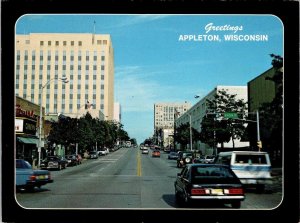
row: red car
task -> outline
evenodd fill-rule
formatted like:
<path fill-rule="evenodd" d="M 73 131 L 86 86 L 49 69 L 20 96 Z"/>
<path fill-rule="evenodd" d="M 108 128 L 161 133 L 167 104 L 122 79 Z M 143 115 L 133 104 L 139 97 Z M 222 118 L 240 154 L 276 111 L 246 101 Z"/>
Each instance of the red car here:
<path fill-rule="evenodd" d="M 160 151 L 158 150 L 154 150 L 152 153 L 152 157 L 160 157 Z"/>

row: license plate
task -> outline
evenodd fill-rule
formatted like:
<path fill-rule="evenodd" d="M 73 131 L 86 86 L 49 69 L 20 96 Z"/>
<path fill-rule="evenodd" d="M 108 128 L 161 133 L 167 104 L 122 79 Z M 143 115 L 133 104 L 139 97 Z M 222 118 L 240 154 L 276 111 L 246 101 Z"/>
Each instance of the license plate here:
<path fill-rule="evenodd" d="M 211 194 L 218 195 L 223 195 L 223 189 L 212 189 L 211 192 Z"/>
<path fill-rule="evenodd" d="M 47 179 L 49 177 L 45 175 L 41 175 L 36 177 L 38 178 L 36 179 L 42 179 L 40 180 L 44 179 Z"/>

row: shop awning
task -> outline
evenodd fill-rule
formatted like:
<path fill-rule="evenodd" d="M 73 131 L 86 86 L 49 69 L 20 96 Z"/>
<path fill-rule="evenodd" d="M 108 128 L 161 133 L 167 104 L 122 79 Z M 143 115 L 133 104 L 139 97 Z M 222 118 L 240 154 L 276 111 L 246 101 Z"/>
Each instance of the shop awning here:
<path fill-rule="evenodd" d="M 27 144 L 34 144 L 38 145 L 38 139 L 34 138 L 21 137 L 17 137 L 17 140 L 22 143 Z"/>

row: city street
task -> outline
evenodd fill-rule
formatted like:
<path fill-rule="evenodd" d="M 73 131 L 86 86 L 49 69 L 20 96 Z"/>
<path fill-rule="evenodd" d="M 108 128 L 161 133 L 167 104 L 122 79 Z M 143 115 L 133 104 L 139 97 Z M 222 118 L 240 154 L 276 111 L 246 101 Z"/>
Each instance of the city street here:
<path fill-rule="evenodd" d="M 176 165 L 176 160 L 167 160 L 167 153 L 161 152 L 161 158 L 155 158 L 151 157 L 151 151 L 147 154 L 141 154 L 140 148 L 122 148 L 105 156 L 94 159 L 85 160 L 81 165 L 72 167 L 59 171 L 51 171 L 52 176 L 54 183 L 48 184 L 40 188 L 36 188 L 34 192 L 18 191 L 16 195 L 17 202 L 24 208 L 74 208 L 83 209 L 87 208 L 100 209 L 139 208 L 144 209 L 174 209 L 180 207 L 175 203 L 174 188 L 174 183 L 177 173 L 181 171 Z M 271 187 L 266 187 L 266 191 L 262 194 L 258 194 L 255 190 L 246 189 L 246 199 L 242 203 L 241 209 L 273 209 L 280 204 L 282 196 L 281 176 L 276 176 L 274 183 Z M 230 209 L 230 205 L 208 205 L 202 204 L 192 208 L 205 208 Z"/>

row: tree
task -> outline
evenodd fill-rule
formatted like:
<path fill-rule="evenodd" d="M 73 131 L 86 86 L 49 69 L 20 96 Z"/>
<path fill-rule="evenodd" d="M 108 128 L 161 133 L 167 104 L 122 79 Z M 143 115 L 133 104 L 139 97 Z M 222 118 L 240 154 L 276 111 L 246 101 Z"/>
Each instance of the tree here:
<path fill-rule="evenodd" d="M 187 144 L 190 144 L 190 125 L 189 123 L 186 123 L 182 124 L 178 127 L 175 129 L 174 140 L 178 143 L 186 148 L 187 148 Z M 195 141 L 199 139 L 199 134 L 197 130 L 193 128 L 192 129 L 192 140 L 196 140 Z"/>
<path fill-rule="evenodd" d="M 218 90 L 216 94 L 213 99 L 207 99 L 206 101 L 208 109 L 207 110 L 207 114 L 202 120 L 201 127 L 200 140 L 205 143 L 212 147 L 216 148 L 217 143 L 221 143 L 221 148 L 224 148 L 224 143 L 232 140 L 233 144 L 233 148 L 235 147 L 234 142 L 235 139 L 241 139 L 245 132 L 246 128 L 243 120 L 246 116 L 247 107 L 247 103 L 242 99 L 236 99 L 236 94 L 228 94 L 226 90 Z M 224 119 L 224 113 L 228 113 L 230 112 L 237 113 L 239 119 Z"/>

